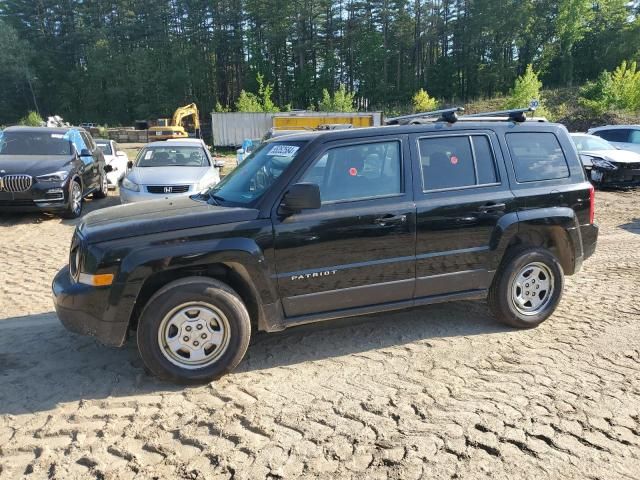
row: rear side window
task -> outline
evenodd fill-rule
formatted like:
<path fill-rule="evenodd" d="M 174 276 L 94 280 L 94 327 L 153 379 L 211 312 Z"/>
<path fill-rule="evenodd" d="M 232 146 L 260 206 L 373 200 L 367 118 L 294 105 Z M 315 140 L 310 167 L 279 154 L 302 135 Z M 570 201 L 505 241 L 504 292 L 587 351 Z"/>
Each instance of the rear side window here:
<path fill-rule="evenodd" d="M 506 137 L 514 167 L 517 181 L 522 183 L 527 182 L 549 180 L 569 177 L 569 169 L 564 154 L 557 138 L 553 133 L 509 133 Z"/>
<path fill-rule="evenodd" d="M 424 191 L 461 188 L 479 185 L 495 184 L 498 180 L 493 152 L 488 138 L 484 135 L 443 136 L 419 139 L 419 147 Z"/>
<path fill-rule="evenodd" d="M 621 142 L 625 143 L 629 141 L 629 136 L 631 131 L 628 129 L 621 129 L 610 129 L 594 132 L 594 134 L 606 140 L 614 142 Z"/>

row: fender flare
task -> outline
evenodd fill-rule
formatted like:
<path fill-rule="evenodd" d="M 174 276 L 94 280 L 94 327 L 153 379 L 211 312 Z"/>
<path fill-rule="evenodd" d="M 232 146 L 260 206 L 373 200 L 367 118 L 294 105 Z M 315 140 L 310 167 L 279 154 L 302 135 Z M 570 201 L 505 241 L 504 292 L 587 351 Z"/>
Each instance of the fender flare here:
<path fill-rule="evenodd" d="M 255 241 L 245 238 L 226 238 L 194 242 L 167 244 L 154 244 L 133 251 L 122 259 L 119 271 L 111 290 L 109 301 L 110 305 L 118 305 L 117 311 L 113 312 L 111 321 L 116 321 L 115 316 L 121 318 L 130 318 L 144 284 L 153 276 L 161 273 L 165 274 L 183 269 L 203 270 L 212 265 L 219 264 L 225 265 L 240 274 L 250 285 L 260 304 L 274 303 L 278 299 L 276 286 L 271 279 L 273 275 L 265 259 L 264 254 Z"/>
<path fill-rule="evenodd" d="M 559 247 L 562 263 L 566 273 L 570 275 L 580 266 L 583 256 L 582 238 L 578 220 L 573 209 L 566 207 L 550 207 L 509 213 L 500 218 L 491 236 L 489 247 L 493 254 L 490 269 L 496 271 L 510 244 L 516 236 L 530 233 L 539 235 L 544 231 L 544 237 L 550 236 Z"/>

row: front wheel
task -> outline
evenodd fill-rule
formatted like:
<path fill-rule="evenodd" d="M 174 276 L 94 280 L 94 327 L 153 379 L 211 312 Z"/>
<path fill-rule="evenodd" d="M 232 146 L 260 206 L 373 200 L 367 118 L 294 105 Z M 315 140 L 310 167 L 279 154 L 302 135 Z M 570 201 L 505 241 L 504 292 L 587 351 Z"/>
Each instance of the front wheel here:
<path fill-rule="evenodd" d="M 562 295 L 564 280 L 564 276 L 562 268 L 555 256 L 549 250 L 542 248 L 527 248 L 514 251 L 507 256 L 497 273 L 489 292 L 488 300 L 489 306 L 496 318 L 506 324 L 520 328 L 531 328 L 540 324 L 552 315 L 560 301 Z"/>
<path fill-rule="evenodd" d="M 248 346 L 251 332 L 251 322 L 246 308 L 239 296 L 227 285 L 214 279 L 199 277 L 192 277 L 172 282 L 159 290 L 147 303 L 140 318 L 137 333 L 137 341 L 140 354 L 145 365 L 156 377 L 180 383 L 201 383 L 217 379 L 234 368 L 243 358 Z"/>
<path fill-rule="evenodd" d="M 71 180 L 69 188 L 69 198 L 67 206 L 65 210 L 62 215 L 64 218 L 73 219 L 77 218 L 81 215 L 83 206 L 83 200 L 82 187 L 79 181 L 75 180 Z"/>

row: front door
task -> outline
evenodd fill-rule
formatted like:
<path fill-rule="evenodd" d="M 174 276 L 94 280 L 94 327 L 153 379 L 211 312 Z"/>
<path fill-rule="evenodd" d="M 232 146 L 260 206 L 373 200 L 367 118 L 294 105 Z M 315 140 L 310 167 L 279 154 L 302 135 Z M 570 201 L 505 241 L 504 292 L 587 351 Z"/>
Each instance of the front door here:
<path fill-rule="evenodd" d="M 416 272 L 416 299 L 452 293 L 482 290 L 489 287 L 493 274 L 490 263 L 490 239 L 501 216 L 516 210 L 514 197 L 510 190 L 505 165 L 499 150 L 497 139 L 492 132 L 473 131 L 468 133 L 460 132 L 453 134 L 413 135 L 411 146 L 418 161 L 414 163 L 414 182 L 416 193 L 417 217 Z"/>
<path fill-rule="evenodd" d="M 412 301 L 415 281 L 415 205 L 413 199 L 407 136 L 397 135 L 374 140 L 355 140 L 334 142 L 323 148 L 296 181 L 319 184 L 322 204 L 318 210 L 309 210 L 283 217 L 274 212 L 275 251 L 279 290 L 286 317 L 293 317 L 403 301 Z"/>

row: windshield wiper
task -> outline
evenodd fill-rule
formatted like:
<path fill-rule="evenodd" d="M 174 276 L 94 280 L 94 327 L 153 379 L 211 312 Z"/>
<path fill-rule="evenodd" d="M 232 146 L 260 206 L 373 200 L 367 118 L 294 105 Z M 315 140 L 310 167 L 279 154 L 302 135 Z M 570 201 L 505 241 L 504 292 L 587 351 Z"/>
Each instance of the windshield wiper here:
<path fill-rule="evenodd" d="M 222 197 L 213 193 L 209 193 L 209 198 L 215 202 L 216 204 L 221 205 L 221 202 L 225 202 L 225 199 Z"/>

